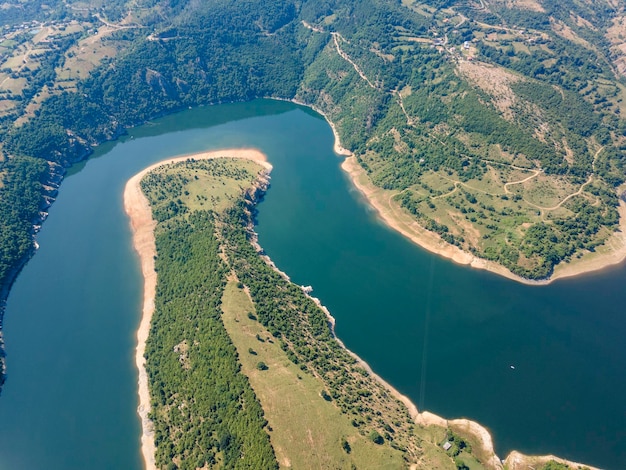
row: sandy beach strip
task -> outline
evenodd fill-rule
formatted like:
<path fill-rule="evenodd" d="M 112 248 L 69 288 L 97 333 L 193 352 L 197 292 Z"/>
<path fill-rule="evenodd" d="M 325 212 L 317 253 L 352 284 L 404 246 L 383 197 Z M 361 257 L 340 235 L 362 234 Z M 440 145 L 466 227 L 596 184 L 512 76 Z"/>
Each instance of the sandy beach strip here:
<path fill-rule="evenodd" d="M 230 149 L 186 155 L 165 160 L 150 166 L 134 176 L 127 182 L 124 193 L 124 208 L 129 217 L 133 236 L 133 245 L 139 256 L 144 280 L 144 296 L 141 322 L 137 332 L 136 363 L 138 370 L 138 385 L 139 403 L 138 410 L 142 423 L 142 452 L 146 470 L 156 470 L 155 457 L 154 430 L 148 415 L 150 411 L 150 397 L 144 356 L 146 341 L 149 333 L 151 320 L 153 314 L 157 280 L 154 261 L 156 254 L 154 231 L 156 223 L 152 218 L 151 208 L 140 187 L 140 181 L 147 173 L 160 166 L 193 158 L 197 160 L 217 158 L 244 158 L 254 160 L 271 172 L 272 166 L 267 161 L 266 156 L 256 149 Z M 373 371 L 370 366 L 357 355 L 345 347 L 342 341 L 335 336 L 340 345 L 350 354 L 380 383 L 408 408 L 409 414 L 417 424 L 424 426 L 435 425 L 445 427 L 450 425 L 461 428 L 477 437 L 482 447 L 491 457 L 489 463 L 494 468 L 503 468 L 502 464 L 495 452 L 490 432 L 478 423 L 465 419 L 448 420 L 426 411 L 419 412 L 414 403 Z M 341 154 L 350 154 L 339 143 L 339 137 L 333 124 L 331 124 L 335 138 L 335 152 Z M 516 464 L 530 458 L 513 451 L 507 459 Z M 335 319 L 319 299 L 310 296 L 319 307 L 324 310 L 334 328 Z M 271 266 L 288 280 L 288 276 L 277 268 L 268 256 L 263 256 Z M 531 459 L 550 459 L 554 456 L 542 456 Z M 554 458 L 564 463 L 569 461 Z M 354 160 L 354 164 L 359 165 L 353 157 L 349 157 Z"/>
<path fill-rule="evenodd" d="M 487 270 L 526 284 L 547 284 L 558 278 L 576 275 L 600 269 L 622 261 L 626 258 L 626 204 L 620 202 L 620 230 L 611 238 L 612 250 L 605 254 L 601 254 L 586 263 L 583 261 L 573 266 L 568 266 L 547 281 L 531 281 L 517 276 L 498 264 L 477 258 L 442 240 L 435 234 L 424 229 L 413 219 L 399 207 L 395 208 L 390 200 L 388 205 L 381 202 L 383 190 L 373 185 L 354 156 L 349 156 L 342 164 L 343 170 L 347 172 L 355 186 L 378 213 L 380 217 L 385 223 L 425 249 L 461 264 L 468 264 L 473 267 Z M 463 431 L 476 437 L 483 451 L 490 456 L 487 463 L 490 468 L 504 469 L 503 461 L 496 454 L 491 434 L 484 426 L 472 420 L 461 418 L 449 420 L 427 411 L 419 411 L 413 402 L 372 370 L 370 366 L 357 355 L 345 347 L 342 341 L 335 336 L 340 345 L 345 349 L 377 380 L 390 391 L 392 395 L 407 407 L 410 415 L 416 424 L 427 427 L 431 425 Z M 546 456 L 527 456 L 513 450 L 504 461 L 509 468 L 527 468 L 526 464 L 538 462 L 546 463 L 551 460 L 564 463 L 579 469 L 581 464 L 550 455 Z M 325 311 L 334 330 L 335 319 L 317 298 L 312 299 Z M 337 142 L 335 148 L 344 149 Z M 332 125 L 336 140 L 338 135 Z M 599 470 L 587 465 L 590 470 Z"/>
<path fill-rule="evenodd" d="M 142 452 L 146 470 L 156 470 L 155 457 L 154 429 L 148 416 L 150 411 L 150 395 L 144 357 L 146 342 L 150 329 L 151 320 L 154 309 L 157 278 L 155 267 L 156 248 L 154 230 L 156 223 L 153 219 L 149 202 L 141 190 L 140 183 L 142 178 L 149 172 L 160 166 L 186 160 L 192 158 L 196 160 L 222 158 L 230 158 L 249 159 L 257 162 L 268 170 L 272 168 L 264 154 L 255 149 L 227 149 L 218 151 L 204 152 L 180 156 L 159 162 L 148 167 L 135 175 L 127 182 L 124 192 L 124 208 L 129 218 L 133 237 L 133 246 L 139 257 L 144 281 L 144 289 L 142 315 L 139 327 L 137 331 L 137 345 L 135 359 L 138 372 L 138 389 L 139 401 L 138 412 L 142 425 Z"/>
<path fill-rule="evenodd" d="M 580 259 L 574 259 L 568 263 L 561 263 L 555 267 L 554 272 L 550 278 L 543 280 L 532 280 L 516 275 L 500 264 L 478 257 L 444 241 L 436 234 L 421 227 L 417 221 L 391 198 L 397 193 L 384 190 L 374 185 L 351 151 L 343 147 L 336 126 L 324 111 L 317 107 L 299 100 L 269 96 L 267 99 L 289 102 L 312 109 L 323 117 L 331 128 L 334 136 L 334 153 L 346 157 L 342 164 L 342 168 L 371 207 L 375 209 L 383 222 L 416 244 L 433 253 L 452 260 L 457 263 L 488 271 L 518 282 L 529 285 L 547 285 L 558 279 L 576 276 L 600 270 L 626 261 L 626 202 L 620 200 L 618 208 L 620 219 L 618 230 L 611 235 L 603 247 L 599 248 L 597 252 L 587 253 Z M 626 184 L 621 188 L 626 192 Z"/>
<path fill-rule="evenodd" d="M 521 283 L 532 285 L 545 285 L 562 278 L 575 276 L 603 269 L 607 267 L 621 263 L 626 259 L 626 203 L 621 200 L 618 209 L 620 216 L 620 228 L 610 236 L 604 247 L 600 247 L 597 252 L 587 254 L 580 259 L 575 259 L 568 263 L 562 263 L 556 266 L 554 274 L 548 279 L 538 281 L 526 279 L 514 274 L 503 266 L 497 263 L 477 257 L 443 241 L 438 235 L 423 228 L 414 218 L 392 199 L 395 193 L 378 188 L 372 183 L 364 170 L 354 156 L 348 156 L 342 164 L 342 168 L 349 176 L 354 185 L 366 200 L 377 212 L 381 220 L 386 224 L 426 250 L 449 259 L 459 264 L 469 265 L 474 268 L 483 269 Z M 334 147 L 343 150 L 337 154 L 346 155 L 346 151 L 337 142 Z"/>
<path fill-rule="evenodd" d="M 507 457 L 504 463 L 509 470 L 526 470 L 539 467 L 544 465 L 551 461 L 555 461 L 567 465 L 573 469 L 601 470 L 599 468 L 576 462 L 560 458 L 560 457 L 552 455 L 536 456 L 528 456 L 513 450 Z"/>

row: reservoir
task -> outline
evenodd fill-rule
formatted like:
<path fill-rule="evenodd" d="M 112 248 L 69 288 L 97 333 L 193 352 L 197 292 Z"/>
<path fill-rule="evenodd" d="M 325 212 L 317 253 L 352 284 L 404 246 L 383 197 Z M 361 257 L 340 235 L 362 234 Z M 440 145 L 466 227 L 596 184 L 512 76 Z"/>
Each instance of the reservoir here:
<path fill-rule="evenodd" d="M 271 187 L 257 211 L 259 241 L 273 261 L 298 284 L 309 285 L 337 319 L 336 334 L 382 376 L 419 406 L 447 418 L 466 417 L 480 422 L 492 432 L 497 452 L 503 458 L 513 448 L 529 453 L 550 453 L 606 468 L 619 468 L 626 459 L 626 407 L 622 399 L 626 384 L 626 268 L 622 266 L 541 287 L 529 287 L 431 255 L 381 224 L 339 168 L 341 161 L 332 151 L 333 135 L 320 115 L 288 103 L 269 100 L 188 110 L 139 127 L 118 142 L 102 145 L 89 161 L 72 169 L 37 239 L 41 247 L 17 279 L 8 300 L 4 328 L 7 356 L 7 380 L 0 398 L 0 469 L 141 469 L 140 434 L 134 352 L 143 285 L 122 203 L 123 186 L 130 177 L 152 163 L 177 155 L 228 147 L 255 147 L 266 153 L 274 167 Z"/>

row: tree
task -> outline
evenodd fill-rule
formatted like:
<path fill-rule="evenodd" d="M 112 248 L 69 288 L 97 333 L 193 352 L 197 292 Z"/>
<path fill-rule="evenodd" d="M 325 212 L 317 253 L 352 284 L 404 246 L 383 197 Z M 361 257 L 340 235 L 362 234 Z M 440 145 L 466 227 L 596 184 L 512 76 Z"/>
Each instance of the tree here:
<path fill-rule="evenodd" d="M 370 440 L 376 444 L 381 445 L 384 443 L 384 439 L 376 430 L 372 430 L 369 436 Z"/>
<path fill-rule="evenodd" d="M 351 450 L 351 447 L 349 443 L 344 436 L 343 438 L 342 436 L 341 443 L 342 448 L 346 453 L 350 454 Z"/>

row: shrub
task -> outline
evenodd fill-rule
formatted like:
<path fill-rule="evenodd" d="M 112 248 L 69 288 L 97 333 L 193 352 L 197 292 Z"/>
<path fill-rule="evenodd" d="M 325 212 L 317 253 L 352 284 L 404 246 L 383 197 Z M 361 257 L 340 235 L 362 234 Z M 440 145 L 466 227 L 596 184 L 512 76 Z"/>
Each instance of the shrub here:
<path fill-rule="evenodd" d="M 374 430 L 370 432 L 369 439 L 376 444 L 381 445 L 384 443 L 384 438 L 375 430 Z"/>
<path fill-rule="evenodd" d="M 344 436 L 343 438 L 342 436 L 341 443 L 342 449 L 348 454 L 350 454 L 351 450 L 351 447 L 349 443 Z"/>

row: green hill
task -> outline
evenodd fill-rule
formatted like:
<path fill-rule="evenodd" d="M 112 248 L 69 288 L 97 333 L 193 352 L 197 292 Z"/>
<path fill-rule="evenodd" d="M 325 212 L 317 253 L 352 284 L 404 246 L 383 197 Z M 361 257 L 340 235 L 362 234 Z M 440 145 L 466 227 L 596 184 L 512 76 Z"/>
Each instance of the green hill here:
<path fill-rule="evenodd" d="M 7 288 L 22 262 L 32 254 L 33 225 L 39 225 L 55 195 L 64 168 L 88 156 L 93 145 L 115 138 L 128 127 L 185 107 L 265 97 L 295 99 L 320 109 L 336 126 L 344 147 L 352 151 L 371 183 L 383 189 L 391 202 L 440 239 L 478 257 L 498 263 L 517 275 L 531 279 L 546 279 L 560 263 L 581 260 L 601 250 L 619 225 L 618 207 L 625 176 L 626 123 L 621 117 L 625 96 L 624 7 L 610 0 L 593 2 L 538 0 L 485 2 L 364 0 L 240 1 L 215 0 L 211 2 L 119 1 L 42 4 L 39 0 L 1 9 L 5 21 L 0 42 L 0 129 L 2 148 L 0 199 L 0 282 Z"/>
<path fill-rule="evenodd" d="M 299 100 L 323 111 L 337 126 L 344 146 L 352 150 L 374 184 L 395 194 L 397 203 L 442 239 L 480 257 L 496 261 L 524 278 L 546 279 L 558 263 L 580 257 L 602 245 L 617 226 L 618 187 L 624 182 L 624 122 L 620 117 L 624 91 L 620 42 L 623 11 L 601 1 L 592 5 L 544 1 L 479 3 L 394 1 L 262 2 L 250 0 L 243 2 L 214 1 L 208 6 L 192 2 L 110 3 L 77 8 L 61 7 L 63 20 L 40 19 L 50 28 L 45 45 L 54 40 L 55 55 L 38 54 L 34 69 L 10 68 L 25 50 L 45 46 L 5 25 L 4 71 L 15 90 L 2 91 L 3 178 L 6 183 L 22 177 L 10 160 L 17 156 L 40 159 L 66 166 L 86 156 L 93 145 L 116 136 L 125 128 L 183 107 L 271 96 Z M 0 239 L 2 280 L 28 251 L 29 243 L 11 244 L 16 235 L 27 240 L 27 227 L 37 215 L 31 208 L 42 199 L 33 193 L 16 206 L 3 196 L 0 217 L 5 221 Z M 90 44 L 91 62 L 79 54 Z M 40 193 L 51 198 L 50 191 L 41 186 Z M 4 184 L 3 193 L 11 192 L 12 184 Z M 45 176 L 29 180 L 46 183 Z M 33 62 L 33 53 L 23 59 Z"/>

